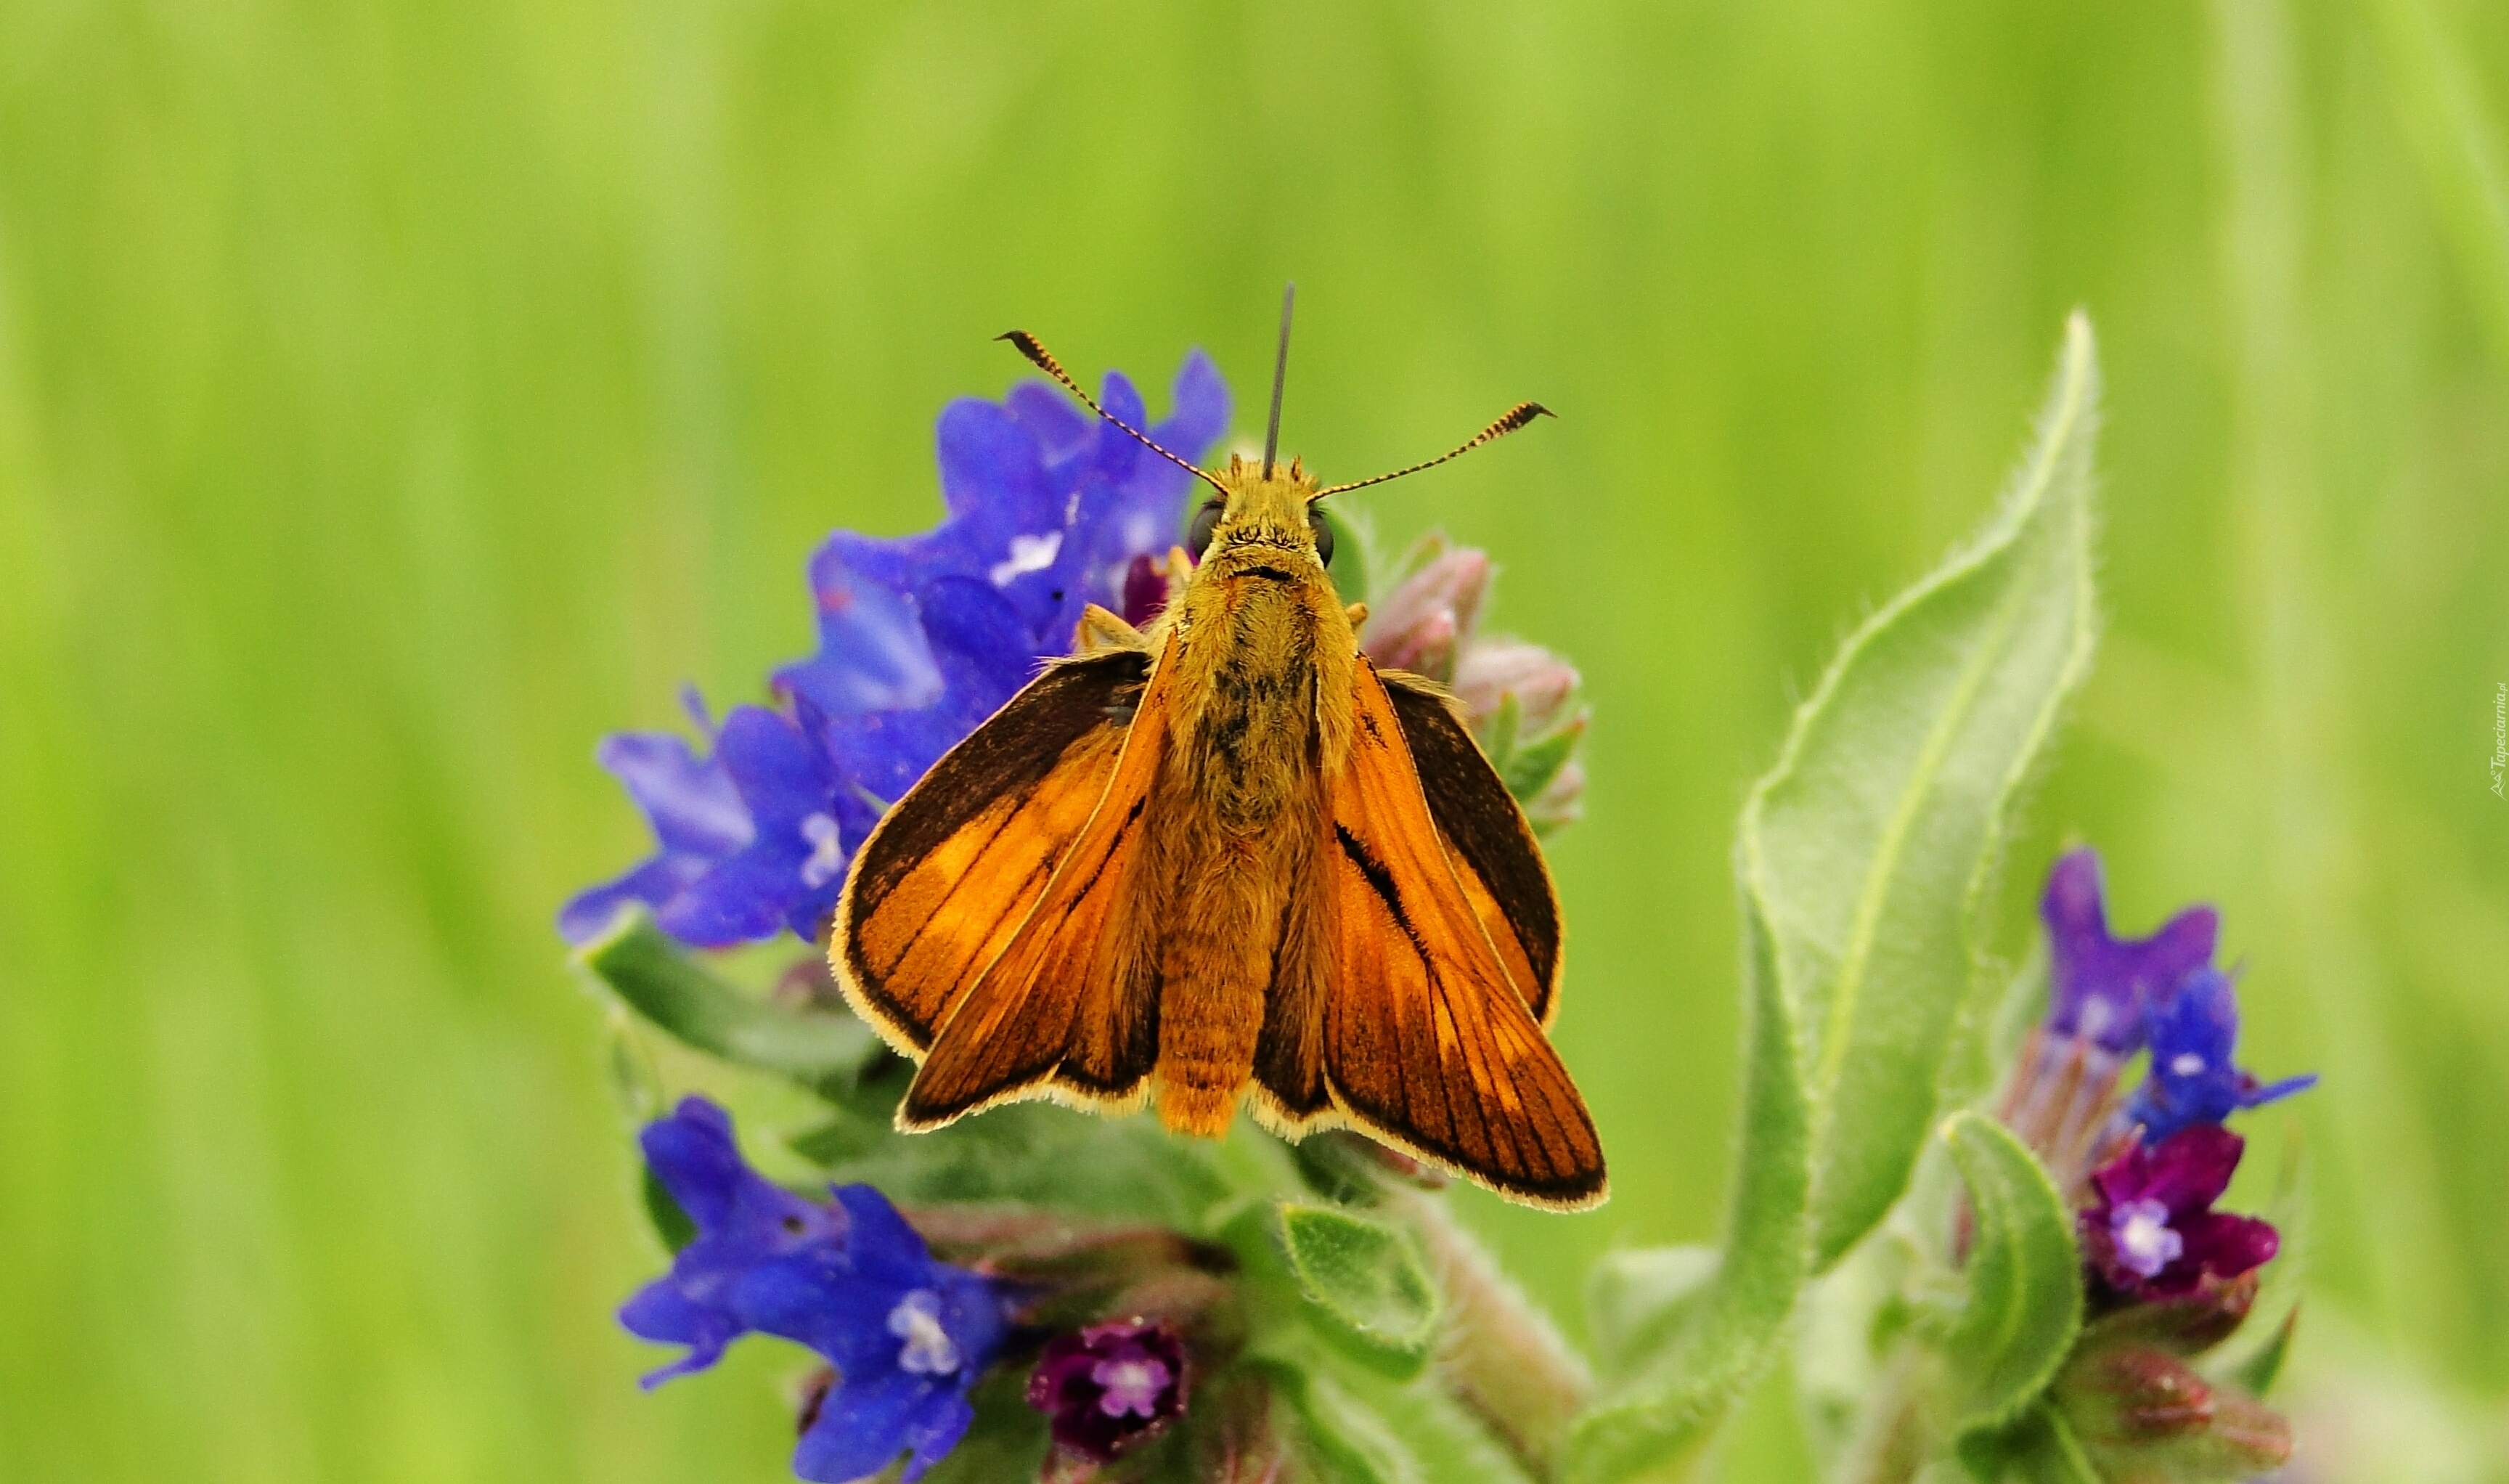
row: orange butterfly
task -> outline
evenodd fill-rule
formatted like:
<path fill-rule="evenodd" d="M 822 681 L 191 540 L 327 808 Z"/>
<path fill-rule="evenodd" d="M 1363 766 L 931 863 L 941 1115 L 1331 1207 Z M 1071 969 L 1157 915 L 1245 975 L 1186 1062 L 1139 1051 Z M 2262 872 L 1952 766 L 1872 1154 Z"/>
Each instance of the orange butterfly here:
<path fill-rule="evenodd" d="M 1056 662 L 937 763 L 857 851 L 835 917 L 831 966 L 851 1004 L 898 1052 L 922 1063 L 896 1114 L 901 1130 L 926 1132 L 997 1103 L 1041 1097 L 1110 1112 L 1155 1103 L 1169 1129 L 1217 1137 L 1251 1089 L 1255 1118 L 1287 1137 L 1345 1126 L 1522 1203 L 1567 1210 L 1598 1205 L 1607 1189 L 1599 1139 L 1581 1096 L 1543 1032 L 1557 1009 L 1559 928 L 1556 900 L 1530 828 L 1447 695 L 1428 680 L 1372 666 L 1326 572 L 1331 538 L 1314 501 L 1359 484 L 1323 488 L 1295 463 L 1277 468 L 1278 371 L 1264 460 L 1211 473 L 1184 463 L 1099 408 L 1032 337 L 1004 336 L 1098 414 L 1213 487 L 1190 531 L 1198 567 L 1172 552 L 1171 603 L 1145 632 L 1096 607 L 1080 622 L 1079 654 Z M 1527 402 L 1444 457 L 1361 485 L 1423 469 L 1522 427 L 1546 410 Z"/>

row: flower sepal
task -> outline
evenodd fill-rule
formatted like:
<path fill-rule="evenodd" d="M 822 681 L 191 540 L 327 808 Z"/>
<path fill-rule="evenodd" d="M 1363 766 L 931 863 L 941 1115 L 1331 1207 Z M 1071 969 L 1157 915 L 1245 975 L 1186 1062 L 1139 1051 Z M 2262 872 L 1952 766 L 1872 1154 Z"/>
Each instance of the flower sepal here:
<path fill-rule="evenodd" d="M 2098 1317 L 2085 1325 L 2078 1349 L 2150 1345 L 2186 1359 L 2198 1359 L 2239 1332 L 2255 1307 L 2261 1276 L 2253 1271 L 2228 1279 L 2205 1275 L 2191 1291 L 2161 1300 L 2135 1304 Z"/>
<path fill-rule="evenodd" d="M 2236 1389 L 2208 1381 L 2184 1359 L 2159 1344 L 2131 1341 L 2081 1347 L 2061 1374 L 2050 1395 L 2071 1439 L 2103 1478 L 2155 1484 L 2230 1484 L 2271 1470 L 2289 1460 L 2292 1448 L 2290 1426 L 2283 1416 Z"/>

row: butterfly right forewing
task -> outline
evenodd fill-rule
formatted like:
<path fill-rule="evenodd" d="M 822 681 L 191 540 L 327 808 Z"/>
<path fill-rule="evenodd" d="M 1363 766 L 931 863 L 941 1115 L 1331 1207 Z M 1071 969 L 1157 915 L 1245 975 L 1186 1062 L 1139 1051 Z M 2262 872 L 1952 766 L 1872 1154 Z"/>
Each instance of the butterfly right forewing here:
<path fill-rule="evenodd" d="M 1507 787 L 1467 727 L 1454 698 L 1426 679 L 1396 671 L 1379 674 L 1422 783 L 1429 810 L 1457 868 L 1458 879 L 1537 1021 L 1547 1027 L 1556 1015 L 1561 937 L 1560 914 L 1555 892 L 1529 823 Z"/>
<path fill-rule="evenodd" d="M 1354 727 L 1347 761 L 1328 787 L 1324 849 L 1313 889 L 1327 894 L 1328 908 L 1316 916 L 1331 969 L 1315 1038 L 1325 1087 L 1339 1117 L 1373 1136 L 1531 1204 L 1573 1209 L 1599 1204 L 1607 1188 L 1602 1152 L 1590 1114 L 1468 894 L 1433 817 L 1387 687 L 1364 658 L 1355 669 Z M 1281 1113 L 1294 1113 L 1296 1060 L 1274 1050 L 1257 1064 L 1277 1069 L 1265 1087 Z"/>

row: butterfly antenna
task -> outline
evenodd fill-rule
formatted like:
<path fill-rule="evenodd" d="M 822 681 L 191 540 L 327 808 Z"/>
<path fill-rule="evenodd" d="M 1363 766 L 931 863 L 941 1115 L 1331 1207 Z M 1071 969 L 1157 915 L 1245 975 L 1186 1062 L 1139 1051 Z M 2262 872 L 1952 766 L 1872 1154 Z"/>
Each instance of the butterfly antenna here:
<path fill-rule="evenodd" d="M 1294 294 L 1294 282 L 1285 286 L 1275 369 L 1261 475 L 1267 481 L 1272 477 L 1278 442 Z"/>
<path fill-rule="evenodd" d="M 1217 477 L 1167 450 L 1146 435 L 1106 411 L 1091 397 L 1033 336 L 1023 330 L 1013 330 L 995 338 L 1010 343 L 1030 361 L 1057 381 L 1094 414 L 1115 427 L 1150 450 L 1212 487 L 1225 497 L 1228 490 Z"/>
<path fill-rule="evenodd" d="M 1462 445 L 1435 459 L 1370 478 L 1330 487 L 1319 492 L 1317 498 L 1383 483 L 1440 465 L 1482 445 L 1524 427 L 1538 417 L 1556 416 L 1538 403 L 1526 402 L 1518 404 Z"/>

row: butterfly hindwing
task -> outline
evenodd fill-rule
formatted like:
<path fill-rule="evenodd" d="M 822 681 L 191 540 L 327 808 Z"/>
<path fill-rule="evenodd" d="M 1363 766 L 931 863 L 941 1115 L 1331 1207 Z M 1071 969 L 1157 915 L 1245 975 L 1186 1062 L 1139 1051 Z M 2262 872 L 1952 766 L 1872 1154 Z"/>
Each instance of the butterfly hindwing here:
<path fill-rule="evenodd" d="M 1114 651 L 1054 664 L 940 761 L 888 813 L 858 852 L 838 909 L 831 956 L 833 969 L 852 1003 L 901 1053 L 918 1056 L 987 966 L 1007 946 L 1092 813 L 1114 772 L 1126 730 L 1122 717 L 1140 693 L 1149 657 L 1139 651 Z"/>
<path fill-rule="evenodd" d="M 1380 675 L 1423 786 L 1428 807 L 1455 862 L 1459 881 L 1538 1023 L 1548 1026 L 1556 1014 L 1561 934 L 1557 899 L 1528 821 L 1494 767 L 1473 738 L 1450 696 L 1423 679 L 1396 672 Z"/>
<path fill-rule="evenodd" d="M 1354 723 L 1349 758 L 1327 786 L 1326 835 L 1313 888 L 1328 895 L 1318 930 L 1329 934 L 1329 989 L 1321 997 L 1320 1070 L 1335 1110 L 1373 1136 L 1478 1178 L 1517 1200 L 1579 1209 L 1604 1198 L 1605 1173 L 1599 1141 L 1589 1114 L 1488 929 L 1453 860 L 1467 849 L 1443 842 L 1395 705 L 1372 667 L 1363 658 L 1355 671 Z M 1266 1089 L 1286 1105 L 1297 1080 L 1287 1056 L 1266 1063 L 1290 1071 L 1291 1089 Z"/>
<path fill-rule="evenodd" d="M 1142 924 L 1138 875 L 1151 795 L 1166 754 L 1175 666 L 1158 666 L 1141 693 L 1118 755 L 1090 813 L 1016 929 L 943 1020 L 897 1114 L 900 1128 L 932 1129 L 994 1103 L 1045 1093 L 1088 1105 L 1129 1105 L 1142 1097 L 1157 1057 L 1157 958 Z"/>

